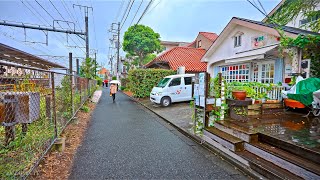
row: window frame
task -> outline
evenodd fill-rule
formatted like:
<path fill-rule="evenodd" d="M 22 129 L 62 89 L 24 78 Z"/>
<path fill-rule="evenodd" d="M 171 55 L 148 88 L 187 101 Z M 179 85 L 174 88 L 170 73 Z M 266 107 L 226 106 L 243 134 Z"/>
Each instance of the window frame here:
<path fill-rule="evenodd" d="M 235 47 L 240 47 L 242 43 L 242 34 L 238 34 L 240 35 L 236 35 L 232 38 L 234 38 L 234 47 L 237 48 Z"/>
<path fill-rule="evenodd" d="M 184 84 L 187 85 L 192 85 L 192 77 L 184 77 Z M 186 78 L 190 78 L 190 84 L 185 83 L 187 82 L 186 79 Z"/>
<path fill-rule="evenodd" d="M 198 40 L 198 48 L 202 47 L 202 41 L 200 40 Z"/>
<path fill-rule="evenodd" d="M 250 73 L 250 63 L 244 63 L 240 64 L 233 64 L 221 66 L 219 67 L 222 74 L 222 76 L 226 81 L 227 82 L 237 81 L 242 82 L 249 82 L 251 74 Z"/>
<path fill-rule="evenodd" d="M 176 86 L 180 86 L 181 84 L 181 77 L 177 78 L 174 78 L 170 81 L 169 86 L 169 87 Z M 180 79 L 180 84 L 172 85 L 172 82 L 175 82 L 173 81 L 177 79 Z"/>

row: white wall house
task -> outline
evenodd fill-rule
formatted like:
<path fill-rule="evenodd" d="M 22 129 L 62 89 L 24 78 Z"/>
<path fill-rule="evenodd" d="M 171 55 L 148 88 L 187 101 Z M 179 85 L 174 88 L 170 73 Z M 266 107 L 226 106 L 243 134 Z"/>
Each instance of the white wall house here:
<path fill-rule="evenodd" d="M 290 59 L 286 53 L 279 55 L 278 46 L 280 40 L 278 32 L 272 27 L 274 26 L 265 23 L 241 18 L 234 17 L 231 20 L 214 43 L 203 57 L 202 61 L 207 63 L 207 71 L 214 78 L 220 71 L 227 82 L 236 81 L 250 81 L 266 83 L 273 83 L 284 82 L 285 78 L 288 77 L 290 73 L 300 72 L 300 66 L 296 58 Z M 283 27 L 285 34 L 290 37 L 295 37 L 300 34 L 312 33 L 313 32 L 303 31 L 295 28 L 287 27 Z M 297 53 L 295 57 L 300 56 Z"/>
<path fill-rule="evenodd" d="M 300 14 L 296 17 L 298 18 L 293 19 L 285 25 L 291 27 L 300 28 L 305 30 L 309 30 L 311 29 L 307 28 L 306 24 L 310 23 L 310 21 L 315 21 L 319 19 L 320 17 L 320 16 L 315 16 L 311 19 L 308 19 L 301 14 Z M 280 12 L 281 14 L 281 9 L 284 5 L 285 7 L 285 0 L 282 0 L 268 15 L 268 17 L 272 16 L 275 13 Z M 317 3 L 319 4 L 315 7 L 315 11 L 320 11 L 320 3 Z M 267 17 L 263 19 L 262 22 L 266 22 L 267 21 Z"/>

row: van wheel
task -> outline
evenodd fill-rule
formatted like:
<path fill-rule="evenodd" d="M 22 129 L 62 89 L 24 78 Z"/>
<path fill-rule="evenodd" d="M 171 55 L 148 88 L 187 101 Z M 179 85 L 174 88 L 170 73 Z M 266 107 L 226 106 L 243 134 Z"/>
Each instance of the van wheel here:
<path fill-rule="evenodd" d="M 161 105 L 164 107 L 168 107 L 171 103 L 171 98 L 169 97 L 163 97 L 161 100 Z"/>

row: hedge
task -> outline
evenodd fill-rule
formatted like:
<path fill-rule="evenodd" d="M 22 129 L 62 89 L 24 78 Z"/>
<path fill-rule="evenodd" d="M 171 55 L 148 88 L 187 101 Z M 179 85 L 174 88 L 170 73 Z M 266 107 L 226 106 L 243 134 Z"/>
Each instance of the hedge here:
<path fill-rule="evenodd" d="M 142 98 L 147 97 L 149 96 L 152 89 L 163 77 L 170 75 L 176 74 L 176 71 L 171 70 L 157 69 L 137 69 L 133 70 L 130 70 L 128 75 L 128 79 L 129 81 L 127 85 L 127 86 L 132 93 L 133 93 L 134 97 Z"/>

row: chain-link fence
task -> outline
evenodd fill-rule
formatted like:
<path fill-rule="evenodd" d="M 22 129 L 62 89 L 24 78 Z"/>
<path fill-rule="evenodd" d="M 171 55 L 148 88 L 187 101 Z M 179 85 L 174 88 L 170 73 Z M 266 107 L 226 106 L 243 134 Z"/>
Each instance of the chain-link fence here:
<path fill-rule="evenodd" d="M 64 129 L 84 103 L 93 93 L 96 87 L 96 81 L 72 75 L 30 68 L 14 65 L 10 65 L 0 62 L 1 70 L 0 75 L 0 167 L 0 179 L 25 178 L 38 164 L 51 147 L 56 139 Z"/>

